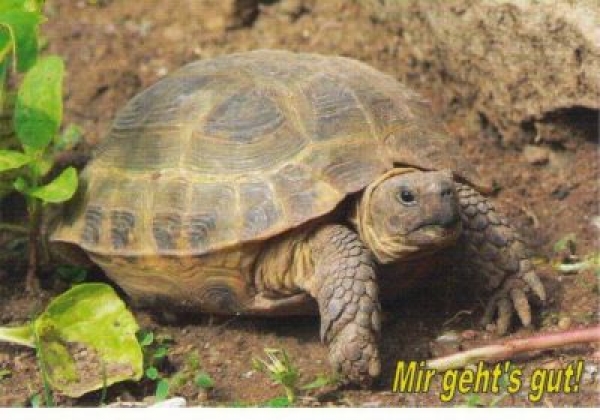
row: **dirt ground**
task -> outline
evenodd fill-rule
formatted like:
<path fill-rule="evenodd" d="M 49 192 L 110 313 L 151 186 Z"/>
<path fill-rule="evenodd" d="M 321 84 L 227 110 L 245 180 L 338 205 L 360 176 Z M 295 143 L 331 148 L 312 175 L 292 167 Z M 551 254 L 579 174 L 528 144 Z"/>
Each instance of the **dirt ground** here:
<path fill-rule="evenodd" d="M 598 140 L 581 141 L 571 148 L 543 146 L 544 160 L 532 159 L 523 144 L 503 148 L 490 132 L 460 121 L 466 110 L 441 109 L 438 92 L 428 88 L 427 77 L 404 51 L 398 32 L 372 18 L 359 1 L 330 1 L 308 8 L 302 1 L 264 2 L 253 25 L 228 30 L 221 1 L 106 0 L 102 1 L 47 0 L 48 21 L 42 28 L 48 43 L 47 51 L 63 56 L 67 65 L 65 123 L 76 123 L 84 129 L 86 140 L 93 144 L 105 134 L 117 110 L 136 93 L 187 62 L 255 48 L 277 48 L 343 55 L 357 58 L 409 84 L 431 100 L 435 110 L 447 120 L 449 130 L 461 140 L 464 154 L 500 187 L 496 200 L 529 240 L 540 262 L 539 270 L 551 297 L 535 320 L 535 328 L 512 331 L 514 336 L 526 336 L 535 330 L 550 331 L 594 325 L 598 322 L 599 279 L 592 270 L 571 274 L 560 273 L 548 263 L 562 257 L 552 250 L 555 243 L 566 235 L 575 234 L 576 254 L 582 257 L 598 250 L 599 219 L 598 212 Z M 327 349 L 320 344 L 317 318 L 258 319 L 254 318 L 224 318 L 202 315 L 172 324 L 144 311 L 134 312 L 142 327 L 173 338 L 164 370 L 168 375 L 184 369 L 191 353 L 198 353 L 201 368 L 212 376 L 216 387 L 208 394 L 192 384 L 184 384 L 173 394 L 184 396 L 190 405 L 232 406 L 260 404 L 283 393 L 262 373 L 252 371 L 252 357 L 264 356 L 263 347 L 284 348 L 307 383 L 328 370 Z M 397 360 L 422 360 L 439 353 L 439 336 L 451 330 L 459 332 L 456 347 L 471 347 L 497 338 L 492 333 L 478 329 L 476 323 L 482 304 L 461 298 L 460 292 L 446 289 L 417 291 L 384 310 L 382 346 L 382 376 L 371 390 L 325 388 L 303 393 L 296 405 L 305 406 L 399 407 L 404 406 L 457 406 L 474 400 L 470 395 L 457 395 L 453 402 L 441 403 L 439 380 L 427 394 L 395 393 L 391 391 Z M 599 406 L 599 390 L 597 374 L 600 361 L 598 346 L 582 345 L 548 351 L 512 361 L 524 369 L 524 379 L 536 368 L 559 369 L 576 360 L 584 360 L 583 376 L 576 392 L 549 392 L 536 404 L 528 401 L 528 380 L 520 392 L 502 397 L 499 406 Z M 0 369 L 8 369 L 12 374 L 0 380 L 0 406 L 28 406 L 32 396 L 43 391 L 33 352 L 0 344 Z M 4 266 L 0 270 L 0 324 L 24 323 L 45 304 L 24 294 L 19 271 Z M 105 402 L 140 401 L 153 397 L 153 382 L 119 384 L 110 389 Z M 78 400 L 57 396 L 59 406 L 98 406 L 101 393 L 94 393 Z M 493 405 L 495 395 L 480 394 L 479 405 Z M 61 287 L 49 284 L 48 295 L 56 294 Z"/>

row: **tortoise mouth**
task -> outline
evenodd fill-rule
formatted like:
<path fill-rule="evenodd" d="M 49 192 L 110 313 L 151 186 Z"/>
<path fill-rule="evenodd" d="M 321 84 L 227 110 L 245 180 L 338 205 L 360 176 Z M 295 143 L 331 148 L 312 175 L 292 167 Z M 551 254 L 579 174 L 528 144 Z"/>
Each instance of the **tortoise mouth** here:
<path fill-rule="evenodd" d="M 408 242 L 412 245 L 420 246 L 443 246 L 454 242 L 460 234 L 462 230 L 462 226 L 459 219 L 446 224 L 429 223 L 421 225 L 408 234 L 407 237 Z"/>

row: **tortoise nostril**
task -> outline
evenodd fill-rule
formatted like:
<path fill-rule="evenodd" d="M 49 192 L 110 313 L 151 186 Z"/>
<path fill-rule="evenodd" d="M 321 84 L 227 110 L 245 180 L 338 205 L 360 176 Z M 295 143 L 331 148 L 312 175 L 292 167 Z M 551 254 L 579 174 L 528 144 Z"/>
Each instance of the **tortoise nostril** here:
<path fill-rule="evenodd" d="M 452 196 L 453 195 L 453 191 L 452 188 L 448 187 L 444 187 L 443 189 L 442 187 L 441 193 L 440 193 L 443 198 L 447 198 Z"/>
<path fill-rule="evenodd" d="M 456 213 L 452 213 L 444 216 L 440 221 L 440 225 L 445 228 L 450 228 L 456 226 L 460 220 L 460 216 Z"/>

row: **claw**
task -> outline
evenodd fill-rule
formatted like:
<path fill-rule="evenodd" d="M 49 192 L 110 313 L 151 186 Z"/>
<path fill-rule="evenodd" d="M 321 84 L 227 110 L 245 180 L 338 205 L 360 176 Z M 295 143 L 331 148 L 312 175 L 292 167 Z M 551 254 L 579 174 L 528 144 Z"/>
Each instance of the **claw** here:
<path fill-rule="evenodd" d="M 507 332 L 511 322 L 512 312 L 512 307 L 511 303 L 508 298 L 504 297 L 498 301 L 497 305 L 498 309 L 497 330 L 498 334 L 503 335 Z"/>
<path fill-rule="evenodd" d="M 528 300 L 526 294 L 520 289 L 515 289 L 510 290 L 510 293 L 513 304 L 522 323 L 525 327 L 529 326 L 531 322 L 531 312 Z"/>
<path fill-rule="evenodd" d="M 524 281 L 528 284 L 538 298 L 542 301 L 546 301 L 546 294 L 545 289 L 539 278 L 534 271 L 530 271 L 523 275 L 522 277 Z"/>
<path fill-rule="evenodd" d="M 484 312 L 483 316 L 481 317 L 480 324 L 483 327 L 491 323 L 497 307 L 497 302 L 498 298 L 496 293 L 495 295 L 491 297 L 486 306 Z"/>

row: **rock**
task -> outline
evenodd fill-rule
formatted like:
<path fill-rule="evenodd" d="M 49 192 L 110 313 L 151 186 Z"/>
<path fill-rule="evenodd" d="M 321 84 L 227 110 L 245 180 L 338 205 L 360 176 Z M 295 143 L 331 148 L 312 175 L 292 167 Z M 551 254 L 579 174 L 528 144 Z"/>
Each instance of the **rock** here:
<path fill-rule="evenodd" d="M 574 137 L 596 141 L 600 103 L 600 3 L 596 0 L 582 0 L 574 2 L 569 0 L 503 0 L 438 2 L 381 0 L 365 0 L 374 18 L 385 23 L 396 33 L 400 34 L 403 59 L 412 65 L 414 73 L 406 78 L 427 90 L 443 91 L 445 108 L 470 108 L 484 126 L 500 134 L 500 141 L 505 144 L 526 143 L 534 140 L 548 142 L 566 142 Z"/>
<path fill-rule="evenodd" d="M 214 4 L 211 9 L 215 8 L 221 11 L 212 15 L 204 21 L 205 25 L 207 29 L 216 31 L 228 29 L 235 29 L 251 25 L 259 14 L 259 0 L 204 0 Z"/>
<path fill-rule="evenodd" d="M 534 146 L 528 145 L 523 150 L 523 156 L 526 162 L 532 165 L 544 165 L 548 163 L 549 159 L 549 152 L 547 148 L 538 146 Z"/>

